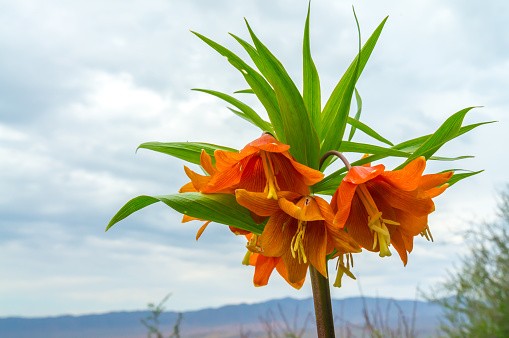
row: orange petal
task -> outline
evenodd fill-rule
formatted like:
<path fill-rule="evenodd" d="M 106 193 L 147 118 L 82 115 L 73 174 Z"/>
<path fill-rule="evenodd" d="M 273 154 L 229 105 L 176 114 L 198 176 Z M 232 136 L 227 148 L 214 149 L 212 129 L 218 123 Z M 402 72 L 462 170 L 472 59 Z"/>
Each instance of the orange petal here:
<path fill-rule="evenodd" d="M 333 228 L 328 228 L 329 232 L 328 233 L 328 238 L 331 242 L 334 247 L 338 252 L 342 254 L 349 253 L 358 253 L 362 251 L 362 249 L 358 243 L 346 232 L 344 228 L 339 228 L 335 227 Z"/>
<path fill-rule="evenodd" d="M 415 159 L 406 165 L 403 169 L 394 171 L 387 171 L 383 172 L 380 176 L 385 181 L 394 187 L 403 190 L 409 191 L 414 190 L 418 187 L 421 176 L 425 168 L 426 164 L 425 158 L 421 156 Z"/>
<path fill-rule="evenodd" d="M 247 190 L 253 192 L 263 192 L 266 185 L 267 179 L 264 172 L 263 163 L 261 157 L 257 156 L 251 156 L 247 162 L 246 166 L 242 170 L 241 177 L 239 183 L 239 188 Z"/>
<path fill-rule="evenodd" d="M 305 277 L 300 281 L 296 283 L 291 283 L 288 278 L 288 272 L 283 260 L 281 259 L 279 259 L 278 263 L 276 266 L 276 268 L 278 272 L 290 285 L 296 289 L 300 289 L 304 283 L 305 279 Z"/>
<path fill-rule="evenodd" d="M 289 249 L 282 257 L 283 260 L 288 272 L 288 281 L 291 283 L 297 283 L 306 278 L 306 276 L 309 263 L 299 263 L 299 258 L 293 258 L 293 257 Z"/>
<path fill-rule="evenodd" d="M 259 239 L 259 243 L 263 251 L 263 255 L 270 257 L 279 257 L 289 251 L 291 241 L 297 230 L 297 221 L 283 212 L 278 212 L 269 218 L 269 219 Z"/>
<path fill-rule="evenodd" d="M 270 216 L 281 209 L 278 204 L 278 201 L 271 198 L 269 199 L 267 198 L 267 194 L 262 192 L 250 192 L 243 189 L 238 189 L 234 192 L 238 203 L 256 214 L 260 216 Z"/>
<path fill-rule="evenodd" d="M 208 184 L 211 179 L 211 177 L 198 174 L 195 172 L 191 170 L 186 166 L 184 166 L 184 171 L 185 169 L 186 174 L 191 180 L 192 183 L 194 187 L 197 191 L 201 191 L 203 187 L 204 187 Z"/>
<path fill-rule="evenodd" d="M 381 164 L 373 167 L 353 166 L 348 172 L 348 174 L 344 177 L 343 181 L 355 184 L 359 184 L 364 183 L 378 176 L 384 172 L 385 166 Z"/>
<path fill-rule="evenodd" d="M 354 198 L 357 185 L 348 182 L 342 181 L 340 185 L 336 191 L 332 199 L 333 205 L 332 204 L 333 210 L 336 210 L 334 221 L 334 225 L 340 227 L 344 227 L 347 220 L 351 211 L 351 207 L 352 199 Z"/>
<path fill-rule="evenodd" d="M 406 250 L 410 253 L 413 249 L 413 236 L 411 236 L 407 235 L 403 233 L 401 234 L 405 245 Z"/>
<path fill-rule="evenodd" d="M 313 169 L 298 162 L 287 152 L 282 154 L 288 159 L 290 163 L 297 172 L 302 175 L 303 180 L 306 185 L 312 185 L 319 182 L 324 178 L 324 174 L 317 170 Z"/>
<path fill-rule="evenodd" d="M 252 233 L 246 230 L 240 229 L 235 227 L 229 226 L 230 231 L 236 235 L 246 235 Z"/>
<path fill-rule="evenodd" d="M 196 236 L 196 240 L 198 240 L 199 239 L 206 228 L 210 223 L 212 221 L 207 221 L 206 223 L 202 225 L 198 231 Z"/>
<path fill-rule="evenodd" d="M 322 215 L 324 220 L 328 223 L 332 224 L 334 220 L 334 216 L 335 216 L 332 208 L 330 204 L 322 198 L 317 196 L 313 197 L 320 210 L 320 214 Z"/>
<path fill-rule="evenodd" d="M 216 171 L 216 168 L 213 166 L 211 156 L 205 152 L 206 151 L 202 149 L 200 157 L 200 161 L 201 165 L 204 169 L 209 175 L 213 175 Z"/>
<path fill-rule="evenodd" d="M 397 231 L 390 231 L 391 245 L 394 246 L 400 257 L 403 262 L 404 266 L 406 266 L 408 259 L 407 251 L 405 247 L 405 244 L 400 232 L 396 230 Z M 392 227 L 389 227 L 389 230 L 391 230 Z"/>
<path fill-rule="evenodd" d="M 376 251 L 380 250 L 378 244 L 374 250 L 373 249 L 374 236 L 368 226 L 368 215 L 365 208 L 357 195 L 355 195 L 352 201 L 350 212 L 348 219 L 346 223 L 345 227 L 349 235 L 362 247 L 370 251 Z"/>
<path fill-rule="evenodd" d="M 180 188 L 179 193 L 192 192 L 198 192 L 191 181 Z"/>
<path fill-rule="evenodd" d="M 284 156 L 280 154 L 271 154 L 271 158 L 273 162 L 277 182 L 281 190 L 285 191 L 293 191 L 298 193 L 302 195 L 308 195 L 309 191 L 308 184 L 306 184 L 304 177 L 297 171 L 295 169 L 290 162 L 290 160 Z"/>
<path fill-rule="evenodd" d="M 204 193 L 211 193 L 218 192 L 222 190 L 233 186 L 239 183 L 241 175 L 240 166 L 236 165 L 231 168 L 227 170 L 222 171 L 218 170 L 210 179 L 207 185 L 203 187 L 200 191 Z"/>
<path fill-rule="evenodd" d="M 450 185 L 446 183 L 439 187 L 435 188 L 429 189 L 425 191 L 428 196 L 432 198 L 436 197 L 443 193 L 449 186 Z"/>
<path fill-rule="evenodd" d="M 195 220 L 205 221 L 206 220 L 202 220 L 194 217 L 189 216 L 184 214 L 182 219 L 181 223 L 184 223 Z"/>
<path fill-rule="evenodd" d="M 304 197 L 304 196 L 295 204 L 289 201 L 284 198 L 279 198 L 278 201 L 279 207 L 286 213 L 296 219 L 303 221 L 307 221 L 324 220 L 323 216 L 321 215 L 320 210 L 318 206 L 313 198 L 308 196 Z"/>
<path fill-rule="evenodd" d="M 264 134 L 259 138 L 249 143 L 245 148 L 251 147 L 268 152 L 279 153 L 286 151 L 291 147 L 280 142 L 270 134 Z"/>
<path fill-rule="evenodd" d="M 326 258 L 327 238 L 327 231 L 325 225 L 323 221 L 312 221 L 307 223 L 306 230 L 303 241 L 304 250 L 308 260 L 323 276 L 327 278 Z"/>
<path fill-rule="evenodd" d="M 371 192 L 377 193 L 385 199 L 392 207 L 414 213 L 416 215 L 426 215 L 434 211 L 434 204 L 430 197 L 419 189 L 411 191 L 406 191 L 395 188 L 383 181 L 371 181 L 366 183 L 367 189 Z"/>
<path fill-rule="evenodd" d="M 254 286 L 257 287 L 267 285 L 270 276 L 272 272 L 275 268 L 277 264 L 280 259 L 279 257 L 266 257 L 262 255 L 259 255 L 256 262 L 255 267 L 255 271 L 253 279 Z"/>
<path fill-rule="evenodd" d="M 261 254 L 255 253 L 251 253 L 251 254 L 249 258 L 249 265 L 252 266 L 256 266 L 256 264 L 257 260 L 260 255 Z"/>
<path fill-rule="evenodd" d="M 420 234 L 426 227 L 428 220 L 428 215 L 416 216 L 411 212 L 405 211 L 398 209 L 394 209 L 396 216 L 396 220 L 400 225 L 400 232 L 407 235 L 412 236 L 416 236 Z"/>
<path fill-rule="evenodd" d="M 216 162 L 215 166 L 218 171 L 227 170 L 231 168 L 237 164 L 245 158 L 251 155 L 256 152 L 255 148 L 254 151 L 248 152 L 233 152 L 221 150 L 215 150 L 214 155 Z"/>
<path fill-rule="evenodd" d="M 428 190 L 433 188 L 438 187 L 449 181 L 449 179 L 453 176 L 453 172 L 452 171 L 448 172 L 435 174 L 424 175 L 420 178 L 419 183 L 419 187 L 423 190 Z"/>

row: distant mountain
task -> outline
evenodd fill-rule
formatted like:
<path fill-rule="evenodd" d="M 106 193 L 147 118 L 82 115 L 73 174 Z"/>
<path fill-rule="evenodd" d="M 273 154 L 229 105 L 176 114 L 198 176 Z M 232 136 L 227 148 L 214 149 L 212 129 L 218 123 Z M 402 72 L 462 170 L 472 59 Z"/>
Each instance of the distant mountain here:
<path fill-rule="evenodd" d="M 195 311 L 184 312 L 180 329 L 182 337 L 239 337 L 241 332 L 248 333 L 250 338 L 267 336 L 266 331 L 286 327 L 286 323 L 301 330 L 307 322 L 307 336 L 311 337 L 315 335 L 313 299 L 300 300 L 285 298 L 261 303 L 232 305 Z M 133 311 L 131 312 L 115 312 L 97 315 L 64 316 L 41 318 L 0 318 L 0 337 L 5 338 L 121 338 L 139 338 L 147 336 L 147 331 L 139 319 L 147 317 L 150 313 L 146 311 Z M 399 328 L 404 331 L 405 325 L 410 328 L 414 320 L 416 332 L 421 336 L 435 335 L 441 310 L 437 305 L 419 301 L 356 297 L 332 301 L 337 331 L 349 329 L 353 334 L 360 333 L 360 328 L 365 322 L 363 309 L 367 309 L 372 324 L 379 326 L 386 326 L 394 329 Z M 169 335 L 178 316 L 177 312 L 165 312 L 160 316 L 161 330 Z"/>

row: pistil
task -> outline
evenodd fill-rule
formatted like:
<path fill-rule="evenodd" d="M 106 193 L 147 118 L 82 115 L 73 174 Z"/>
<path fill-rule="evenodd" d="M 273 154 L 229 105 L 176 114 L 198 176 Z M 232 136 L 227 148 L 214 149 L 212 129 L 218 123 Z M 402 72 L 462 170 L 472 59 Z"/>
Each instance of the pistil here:
<path fill-rule="evenodd" d="M 268 199 L 272 198 L 277 200 L 277 191 L 281 189 L 278 186 L 272 161 L 271 162 L 270 154 L 264 151 L 260 151 L 260 155 L 262 159 L 262 163 L 267 182 L 263 193 L 268 193 L 267 197 Z"/>

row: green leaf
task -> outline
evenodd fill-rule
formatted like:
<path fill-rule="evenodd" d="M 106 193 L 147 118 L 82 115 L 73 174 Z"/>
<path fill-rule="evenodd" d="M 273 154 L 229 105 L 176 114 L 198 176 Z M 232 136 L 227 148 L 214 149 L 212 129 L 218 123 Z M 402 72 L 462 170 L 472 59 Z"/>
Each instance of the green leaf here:
<path fill-rule="evenodd" d="M 235 114 L 243 119 L 256 126 L 256 125 L 251 119 L 251 118 L 242 112 L 240 111 L 238 111 L 229 107 L 226 107 Z M 263 122 L 267 123 L 269 122 L 265 121 Z"/>
<path fill-rule="evenodd" d="M 391 146 L 394 146 L 391 142 L 384 138 L 368 126 L 354 118 L 348 117 L 347 123 L 348 122 L 352 127 L 352 129 L 350 135 L 354 136 L 352 132 L 354 132 L 356 128 L 362 131 L 366 134 L 381 142 L 382 142 Z M 350 138 L 349 136 L 349 140 L 350 142 Z"/>
<path fill-rule="evenodd" d="M 405 162 L 395 169 L 400 169 L 417 157 L 424 156 L 427 160 L 445 143 L 458 136 L 464 117 L 473 107 L 468 107 L 452 115 L 441 125 L 437 131 L 415 150 L 412 156 L 408 158 Z"/>
<path fill-rule="evenodd" d="M 361 51 L 361 40 L 360 29 L 358 21 L 354 10 L 354 14 L 358 29 L 359 49 L 359 53 L 355 61 L 355 65 L 353 73 L 348 78 L 342 91 L 338 91 L 334 90 L 324 109 L 326 113 L 330 110 L 331 121 L 330 125 L 326 120 L 324 125 L 327 130 L 322 133 L 323 141 L 320 152 L 321 157 L 327 152 L 331 150 L 338 150 L 341 144 L 348 119 L 350 107 L 355 85 L 357 81 L 360 68 L 360 63 L 359 61 L 362 56 Z M 323 171 L 331 162 L 330 156 L 322 165 Z M 330 105 L 331 99 L 334 99 Z"/>
<path fill-rule="evenodd" d="M 240 93 L 255 94 L 253 90 L 251 89 L 244 89 L 246 90 L 241 90 L 233 92 L 236 94 Z"/>
<path fill-rule="evenodd" d="M 340 147 L 339 152 L 350 152 L 366 154 L 367 153 L 386 156 L 403 157 L 408 157 L 412 155 L 411 153 L 405 152 L 391 148 L 387 148 L 379 146 L 369 144 L 353 142 L 343 141 Z"/>
<path fill-rule="evenodd" d="M 206 151 L 212 158 L 214 161 L 214 151 L 218 149 L 234 152 L 238 152 L 235 149 L 216 145 L 207 143 L 187 142 L 173 142 L 169 143 L 155 142 L 147 142 L 140 145 L 138 148 L 148 149 L 170 155 L 189 162 L 200 165 L 200 157 L 202 149 Z"/>
<path fill-rule="evenodd" d="M 459 174 L 455 174 L 451 177 L 447 183 L 451 186 L 463 179 L 467 178 L 480 173 L 484 171 L 485 170 L 480 170 L 480 171 L 464 173 Z"/>
<path fill-rule="evenodd" d="M 311 120 L 319 138 L 321 133 L 321 98 L 319 76 L 315 65 L 311 56 L 311 52 L 309 34 L 310 6 L 310 2 L 309 5 L 305 26 L 303 44 L 303 73 L 304 77 L 303 88 L 303 99 Z"/>
<path fill-rule="evenodd" d="M 182 193 L 169 195 L 155 196 L 148 196 L 144 195 L 136 197 L 125 204 L 110 221 L 106 228 L 106 231 L 115 224 L 124 219 L 133 213 L 145 207 L 160 201 L 177 211 L 183 214 L 200 219 L 233 226 L 259 235 L 263 230 L 264 224 L 255 224 L 250 215 L 250 211 L 237 203 L 234 195 L 228 194 L 203 194 L 196 192 Z"/>
<path fill-rule="evenodd" d="M 246 51 L 257 68 L 262 75 L 266 78 L 267 78 L 266 72 L 264 68 L 263 63 L 258 53 L 258 52 L 253 46 L 243 39 L 235 35 L 236 34 L 229 33 Z"/>
<path fill-rule="evenodd" d="M 282 118 L 280 113 L 276 96 L 274 91 L 264 78 L 257 72 L 231 51 L 213 41 L 198 33 L 192 32 L 194 34 L 220 54 L 226 57 L 230 63 L 238 70 L 239 70 L 266 110 L 273 126 L 277 137 L 281 142 L 286 143 Z"/>
<path fill-rule="evenodd" d="M 357 65 L 358 55 L 357 55 L 335 88 L 327 102 L 322 113 L 322 142 L 329 132 L 329 129 L 333 122 L 336 116 L 338 108 L 343 100 L 351 100 L 351 96 L 346 95 L 346 90 L 356 71 Z M 361 56 L 357 74 L 355 80 L 352 82 L 356 82 L 363 70 L 373 50 L 380 35 L 384 25 L 388 17 L 386 17 L 372 34 L 363 47 L 360 53 Z"/>
<path fill-rule="evenodd" d="M 267 74 L 267 78 L 274 89 L 278 101 L 283 122 L 286 139 L 286 143 L 291 146 L 290 152 L 298 162 L 307 165 L 312 168 L 318 168 L 318 160 L 319 146 L 317 134 L 312 124 L 302 97 L 297 88 L 284 68 L 277 58 L 264 46 L 251 29 L 246 21 L 247 26 Z"/>
<path fill-rule="evenodd" d="M 240 109 L 249 119 L 255 126 L 259 127 L 263 131 L 267 131 L 273 133 L 275 132 L 269 122 L 263 120 L 254 110 L 247 105 L 240 101 L 226 94 L 216 91 L 212 90 L 200 89 L 193 89 L 194 91 L 198 91 L 206 93 L 218 97 Z"/>
<path fill-rule="evenodd" d="M 362 100 L 356 88 L 355 87 L 355 92 L 357 107 L 357 112 L 354 119 L 359 121 L 362 109 Z M 349 136 L 348 141 L 351 141 L 355 133 L 356 129 L 357 128 L 353 125 L 351 123 L 349 118 L 349 120 L 348 123 L 351 124 L 351 129 L 350 132 Z M 391 144 L 390 144 L 391 146 L 393 145 Z"/>

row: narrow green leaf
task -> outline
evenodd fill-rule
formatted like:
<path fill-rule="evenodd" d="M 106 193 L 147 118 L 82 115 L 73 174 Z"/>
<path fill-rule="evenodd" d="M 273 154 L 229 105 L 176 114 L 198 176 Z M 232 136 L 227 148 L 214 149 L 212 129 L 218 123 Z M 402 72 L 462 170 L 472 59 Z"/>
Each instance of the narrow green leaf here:
<path fill-rule="evenodd" d="M 229 107 L 227 107 L 228 109 L 238 116 L 250 123 L 256 126 L 257 126 L 251 119 L 251 118 L 242 112 L 240 111 L 238 111 Z M 267 123 L 269 122 L 265 121 L 263 122 Z"/>
<path fill-rule="evenodd" d="M 354 118 L 348 117 L 347 123 L 348 122 L 352 127 L 351 134 L 352 136 L 356 128 L 362 131 L 366 134 L 381 142 L 382 142 L 391 146 L 394 146 L 391 142 L 384 138 L 368 126 Z M 349 140 L 350 142 L 350 138 L 349 136 Z"/>
<path fill-rule="evenodd" d="M 253 90 L 251 89 L 244 89 L 246 90 L 241 90 L 233 92 L 236 94 L 240 93 L 255 94 Z"/>
<path fill-rule="evenodd" d="M 257 68 L 262 75 L 266 78 L 267 78 L 266 72 L 261 59 L 258 53 L 258 52 L 253 46 L 243 39 L 235 35 L 236 34 L 229 33 L 246 51 Z"/>
<path fill-rule="evenodd" d="M 359 121 L 362 109 L 362 100 L 356 88 L 355 89 L 355 94 L 357 106 L 357 112 L 354 118 Z M 348 141 L 351 141 L 355 133 L 356 129 L 356 127 L 355 126 L 350 123 L 350 119 L 349 119 L 348 123 L 351 124 L 351 128 L 349 136 Z M 393 144 L 388 143 L 391 145 Z"/>
<path fill-rule="evenodd" d="M 333 91 L 324 108 L 322 114 L 322 141 L 328 133 L 328 130 L 331 126 L 337 112 L 337 107 L 339 107 L 343 99 L 351 99 L 345 93 L 348 85 L 356 70 L 357 66 L 358 55 L 357 55 Z M 362 72 L 373 50 L 380 35 L 384 25 L 388 17 L 386 17 L 372 34 L 361 50 L 359 68 L 356 76 L 355 83 Z"/>
<path fill-rule="evenodd" d="M 206 151 L 212 158 L 214 161 L 214 151 L 218 149 L 234 152 L 238 152 L 235 149 L 216 145 L 207 143 L 187 142 L 173 142 L 169 143 L 155 142 L 147 142 L 140 145 L 137 149 L 141 148 L 159 152 L 173 156 L 191 163 L 200 165 L 200 157 L 202 149 Z"/>
<path fill-rule="evenodd" d="M 262 131 L 266 131 L 274 133 L 272 126 L 267 122 L 262 119 L 251 107 L 233 97 L 223 93 L 216 91 L 212 90 L 200 89 L 193 89 L 191 90 L 203 92 L 217 97 L 218 97 L 240 109 L 250 120 L 255 126 L 259 127 Z"/>
<path fill-rule="evenodd" d="M 319 146 L 317 134 L 310 120 L 304 101 L 297 88 L 284 68 L 277 58 L 264 46 L 251 29 L 246 21 L 247 26 L 267 74 L 268 79 L 274 89 L 279 105 L 287 143 L 291 146 L 290 151 L 297 161 L 316 169 L 318 166 L 318 160 Z"/>
<path fill-rule="evenodd" d="M 469 158 L 473 158 L 476 156 L 467 155 L 463 155 L 465 156 L 451 157 L 444 157 L 432 156 L 428 159 L 430 160 L 443 161 L 453 161 L 465 159 Z"/>
<path fill-rule="evenodd" d="M 147 196 L 143 195 L 134 198 L 129 201 L 115 214 L 106 227 L 105 231 L 107 231 L 115 224 L 129 216 L 135 212 L 144 208 L 159 201 L 159 199 L 155 197 Z"/>
<path fill-rule="evenodd" d="M 304 102 L 311 120 L 319 138 L 321 133 L 321 102 L 320 83 L 318 73 L 315 65 L 311 56 L 311 51 L 309 35 L 310 7 L 310 2 L 309 5 L 305 26 L 303 44 L 303 73 L 304 77 L 303 86 L 303 96 Z"/>
<path fill-rule="evenodd" d="M 264 78 L 264 77 L 257 72 L 231 51 L 213 41 L 198 33 L 192 32 L 194 34 L 220 54 L 226 57 L 230 63 L 238 70 L 239 70 L 266 110 L 273 126 L 277 137 L 281 142 L 286 143 L 282 118 L 280 113 L 276 96 L 274 91 Z"/>
<path fill-rule="evenodd" d="M 480 173 L 484 171 L 485 170 L 479 170 L 481 171 L 471 172 L 467 173 L 455 174 L 451 177 L 447 183 L 451 186 L 463 179 L 467 178 Z"/>
<path fill-rule="evenodd" d="M 323 136 L 323 141 L 320 152 L 320 156 L 323 156 L 327 151 L 339 149 L 342 141 L 349 115 L 350 107 L 355 85 L 357 81 L 360 68 L 360 63 L 359 61 L 362 56 L 361 51 L 361 38 L 360 27 L 354 10 L 354 15 L 358 29 L 359 49 L 359 53 L 356 59 L 353 73 L 350 75 L 342 92 L 338 92 L 334 91 L 327 103 L 328 105 L 331 98 L 337 95 L 332 104 L 328 106 L 330 111 L 331 121 L 330 126 L 325 120 L 327 130 Z M 331 158 L 328 158 L 322 165 L 323 171 L 331 162 Z M 327 110 L 327 106 L 323 109 Z"/>
<path fill-rule="evenodd" d="M 250 211 L 237 203 L 234 195 L 228 194 L 203 194 L 195 192 L 184 193 L 158 196 L 139 196 L 129 201 L 119 210 L 106 227 L 106 231 L 118 222 L 124 219 L 133 213 L 147 206 L 160 201 L 177 211 L 183 214 L 200 219 L 207 220 L 236 227 L 259 235 L 263 230 L 264 224 L 255 224 L 250 215 Z"/>
<path fill-rule="evenodd" d="M 398 150 L 391 148 L 387 148 L 379 146 L 368 144 L 346 141 L 342 141 L 339 151 L 342 152 L 351 152 L 365 154 L 373 154 L 386 156 L 401 157 L 408 157 L 413 154 L 406 152 Z"/>
<path fill-rule="evenodd" d="M 465 116 L 473 107 L 468 107 L 452 115 L 439 127 L 437 131 L 433 134 L 418 148 L 414 152 L 405 162 L 396 168 L 396 170 L 402 168 L 414 159 L 420 156 L 424 156 L 427 160 L 429 158 L 444 144 L 457 136 L 461 128 L 462 123 Z"/>

